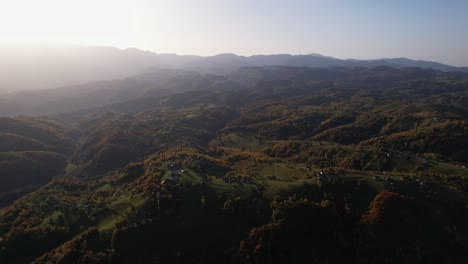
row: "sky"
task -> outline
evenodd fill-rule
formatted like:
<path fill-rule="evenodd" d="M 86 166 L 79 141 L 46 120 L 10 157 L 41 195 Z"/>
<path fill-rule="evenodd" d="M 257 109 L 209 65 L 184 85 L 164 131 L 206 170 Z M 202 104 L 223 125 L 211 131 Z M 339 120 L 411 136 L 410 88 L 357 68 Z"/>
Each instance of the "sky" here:
<path fill-rule="evenodd" d="M 341 58 L 369 59 L 399 57 L 437 61 L 458 66 L 468 66 L 468 0 L 341 0 L 123 0 L 0 0 L 0 44 L 69 44 L 126 48 L 135 48 L 162 53 L 213 55 L 221 53 L 235 53 L 241 55 L 266 54 L 303 54 L 316 53 Z"/>

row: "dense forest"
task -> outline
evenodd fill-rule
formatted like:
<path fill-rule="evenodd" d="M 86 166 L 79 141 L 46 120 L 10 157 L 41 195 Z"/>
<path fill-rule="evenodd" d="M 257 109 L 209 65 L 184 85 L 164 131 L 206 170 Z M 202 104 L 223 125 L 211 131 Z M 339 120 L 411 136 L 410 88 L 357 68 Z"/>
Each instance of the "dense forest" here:
<path fill-rule="evenodd" d="M 6 99 L 11 105 L 0 105 L 0 112 L 8 116 L 0 119 L 0 263 L 370 263 L 468 263 L 468 233 L 468 73 L 416 68 L 319 68 L 271 66 L 267 67 L 244 67 L 224 76 L 178 70 L 158 71 L 120 80 L 85 84 L 73 100 L 60 89 L 46 91 L 47 96 L 35 97 L 33 93 Z M 28 116 L 15 116 L 11 113 L 20 113 Z"/>

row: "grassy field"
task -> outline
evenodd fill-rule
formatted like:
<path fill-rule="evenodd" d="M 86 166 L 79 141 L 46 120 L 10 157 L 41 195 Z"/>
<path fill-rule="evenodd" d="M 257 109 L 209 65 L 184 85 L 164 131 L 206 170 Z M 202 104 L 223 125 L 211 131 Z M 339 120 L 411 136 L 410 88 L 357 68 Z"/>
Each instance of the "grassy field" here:
<path fill-rule="evenodd" d="M 138 207 L 144 204 L 146 200 L 139 194 L 134 195 L 125 195 L 111 203 L 108 208 L 97 213 L 93 215 L 97 220 L 100 231 L 107 233 L 111 232 L 115 227 L 115 223 L 119 220 L 125 218 L 126 214 L 130 212 L 132 207 Z"/>
<path fill-rule="evenodd" d="M 242 148 L 246 150 L 255 151 L 262 151 L 268 147 L 268 141 L 261 141 L 255 138 L 255 135 L 251 134 L 243 133 L 229 133 L 227 134 L 223 134 L 219 136 L 210 143 L 212 145 L 230 147 Z"/>

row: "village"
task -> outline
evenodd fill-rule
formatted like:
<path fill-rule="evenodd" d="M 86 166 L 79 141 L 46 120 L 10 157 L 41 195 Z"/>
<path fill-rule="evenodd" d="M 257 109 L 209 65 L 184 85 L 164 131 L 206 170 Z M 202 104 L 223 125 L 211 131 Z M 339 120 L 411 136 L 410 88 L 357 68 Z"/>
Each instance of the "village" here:
<path fill-rule="evenodd" d="M 216 177 L 204 172 L 197 171 L 194 167 L 203 170 L 204 166 L 210 166 L 205 160 L 196 160 L 188 158 L 184 160 L 174 160 L 168 163 L 165 169 L 166 173 L 161 180 L 161 184 L 165 185 L 169 184 L 174 185 L 191 182 L 192 186 L 198 186 L 199 193 L 206 187 L 216 190 L 223 190 L 226 195 L 231 191 L 234 195 L 241 187 L 242 195 L 247 195 L 246 191 L 250 189 L 250 195 L 259 196 L 270 188 L 278 188 L 274 187 L 282 182 L 288 183 L 289 188 L 296 188 L 302 185 L 299 183 L 309 184 L 315 184 L 319 187 L 338 185 L 346 183 L 354 183 L 358 188 L 365 182 L 378 186 L 383 189 L 394 191 L 402 188 L 410 190 L 416 194 L 419 192 L 427 198 L 432 200 L 437 199 L 438 193 L 433 188 L 433 183 L 437 179 L 428 175 L 415 176 L 403 175 L 398 176 L 392 174 L 379 172 L 371 173 L 361 173 L 341 167 L 337 168 L 331 168 L 313 169 L 312 165 L 305 166 L 306 171 L 302 179 L 300 177 L 297 181 L 283 180 L 284 175 L 279 175 L 276 165 L 271 175 L 263 178 L 239 173 L 227 173 L 226 175 Z M 358 177 L 351 175 L 362 175 Z"/>

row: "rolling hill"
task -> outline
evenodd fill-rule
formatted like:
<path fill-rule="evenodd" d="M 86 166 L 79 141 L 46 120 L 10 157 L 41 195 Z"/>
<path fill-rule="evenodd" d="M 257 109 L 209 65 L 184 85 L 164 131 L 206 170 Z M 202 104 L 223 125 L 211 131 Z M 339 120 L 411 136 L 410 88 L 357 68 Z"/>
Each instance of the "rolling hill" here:
<path fill-rule="evenodd" d="M 130 79 L 107 82 L 76 99 L 83 106 L 69 111 L 64 108 L 51 109 L 49 117 L 26 117 L 4 118 L 0 120 L 1 169 L 32 177 L 40 171 L 43 186 L 12 202 L 8 201 L 0 211 L 0 262 L 5 263 L 126 263 L 130 262 L 195 263 L 344 263 L 391 263 L 395 262 L 466 263 L 468 183 L 466 146 L 468 137 L 468 74 L 418 68 L 368 67 L 352 68 L 343 67 L 321 68 L 277 66 L 249 67 L 241 68 L 225 76 L 171 70 L 165 76 L 146 74 Z M 137 85 L 143 78 L 154 80 L 146 85 Z M 88 95 L 97 100 L 86 106 Z M 40 97 L 35 104 L 48 106 Z M 105 96 L 98 95 L 107 88 L 110 92 Z M 123 95 L 115 100 L 110 95 Z M 8 183 L 11 190 L 17 185 Z"/>
<path fill-rule="evenodd" d="M 47 183 L 54 177 L 64 175 L 68 159 L 74 150 L 74 144 L 79 135 L 78 132 L 64 123 L 53 119 L 45 118 L 0 118 L 0 206 L 4 205 L 19 197 L 26 192 L 33 190 Z"/>

